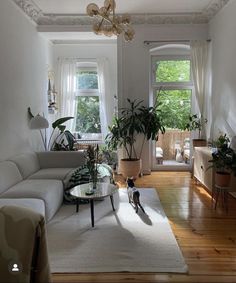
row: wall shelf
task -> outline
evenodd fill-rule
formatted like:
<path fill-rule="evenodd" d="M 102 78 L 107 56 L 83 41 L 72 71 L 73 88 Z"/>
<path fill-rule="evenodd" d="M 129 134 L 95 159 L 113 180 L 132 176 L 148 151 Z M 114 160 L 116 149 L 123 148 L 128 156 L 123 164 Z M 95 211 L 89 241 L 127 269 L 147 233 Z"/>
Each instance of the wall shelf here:
<path fill-rule="evenodd" d="M 55 89 L 55 85 L 53 83 L 53 87 L 51 84 L 51 80 L 49 78 L 48 83 L 48 91 L 47 95 L 48 99 L 48 113 L 51 114 L 56 114 L 57 112 L 57 93 Z"/>

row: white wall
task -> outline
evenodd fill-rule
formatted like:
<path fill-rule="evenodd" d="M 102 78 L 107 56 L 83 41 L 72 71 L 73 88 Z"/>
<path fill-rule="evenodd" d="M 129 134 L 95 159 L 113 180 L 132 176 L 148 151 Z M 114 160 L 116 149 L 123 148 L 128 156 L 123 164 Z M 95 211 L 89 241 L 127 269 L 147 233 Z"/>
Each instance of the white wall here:
<path fill-rule="evenodd" d="M 145 46 L 143 42 L 147 40 L 149 41 L 154 40 L 176 40 L 180 40 L 203 39 L 207 39 L 208 33 L 208 25 L 159 25 L 157 26 L 141 26 L 135 27 L 136 35 L 135 33 L 135 38 L 132 42 L 126 43 L 120 38 L 118 42 L 118 88 L 119 106 L 122 107 L 126 104 L 126 100 L 128 97 L 132 99 L 142 99 L 147 106 L 150 98 L 149 91 L 150 56 L 149 50 L 155 47 L 155 45 Z M 149 173 L 151 166 L 151 150 L 148 144 L 144 149 L 142 158 L 143 164 L 143 169 L 144 173 Z"/>
<path fill-rule="evenodd" d="M 109 109 L 110 109 L 108 124 L 111 124 L 112 120 L 112 117 L 114 113 L 114 95 L 117 95 L 117 46 L 116 41 L 112 43 L 92 43 L 70 44 L 55 44 L 53 48 L 54 58 L 54 68 L 56 72 L 57 66 L 57 59 L 61 57 L 64 58 L 77 58 L 81 60 L 90 58 L 93 59 L 104 57 L 108 58 L 109 64 L 110 77 L 111 85 L 111 94 L 109 98 L 106 102 L 110 105 Z"/>
<path fill-rule="evenodd" d="M 212 121 L 211 135 L 214 139 L 219 135 L 219 131 L 226 133 L 231 137 L 236 134 L 236 117 L 235 113 L 236 105 L 236 52 L 236 38 L 235 34 L 236 28 L 236 22 L 235 18 L 236 12 L 236 1 L 232 0 L 220 11 L 210 23 L 210 36 L 212 40 L 212 116 L 213 114 Z"/>
<path fill-rule="evenodd" d="M 28 151 L 41 149 L 41 141 L 38 133 L 29 129 L 27 112 L 27 108 L 30 106 L 33 113 L 37 114 L 38 112 L 47 114 L 46 103 L 47 95 L 47 65 L 50 61 L 50 48 L 47 42 L 39 36 L 34 26 L 21 12 L 12 1 L 0 1 L 0 33 L 1 37 L 0 44 L 0 161 L 16 154 Z"/>

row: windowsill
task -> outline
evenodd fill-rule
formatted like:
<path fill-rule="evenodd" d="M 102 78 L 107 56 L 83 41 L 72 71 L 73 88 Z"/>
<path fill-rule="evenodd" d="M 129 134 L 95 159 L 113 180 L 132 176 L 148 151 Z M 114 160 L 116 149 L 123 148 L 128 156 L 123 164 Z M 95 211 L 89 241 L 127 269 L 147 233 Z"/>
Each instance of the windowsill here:
<path fill-rule="evenodd" d="M 81 134 L 81 138 L 77 138 L 76 141 L 78 143 L 97 143 L 95 144 L 100 143 L 104 143 L 104 137 L 103 139 L 102 134 Z M 75 136 L 77 136 L 76 134 L 75 132 Z"/>
<path fill-rule="evenodd" d="M 101 144 L 105 142 L 102 140 L 98 140 L 84 139 L 76 139 L 76 143 L 79 144 Z"/>

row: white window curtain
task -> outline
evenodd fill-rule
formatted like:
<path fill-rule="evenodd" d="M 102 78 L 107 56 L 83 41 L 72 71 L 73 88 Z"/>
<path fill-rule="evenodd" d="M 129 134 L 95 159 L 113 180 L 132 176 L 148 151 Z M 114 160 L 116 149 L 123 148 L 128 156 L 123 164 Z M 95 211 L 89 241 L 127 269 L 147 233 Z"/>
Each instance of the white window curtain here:
<path fill-rule="evenodd" d="M 195 40 L 197 41 L 192 41 L 190 42 L 191 50 L 191 55 L 192 73 L 195 90 L 195 94 L 200 114 L 202 117 L 206 118 L 207 113 L 206 112 L 205 106 L 207 98 L 207 93 L 206 95 L 208 84 L 207 86 L 209 79 L 209 70 L 208 66 L 209 58 L 209 43 L 205 40 Z M 203 134 L 205 134 L 205 129 L 203 129 Z"/>
<path fill-rule="evenodd" d="M 108 121 L 110 121 L 113 109 L 113 108 L 110 102 L 111 102 L 111 98 L 113 99 L 110 88 L 110 77 L 109 66 L 109 62 L 107 58 L 99 58 L 98 60 L 97 58 L 98 76 L 98 83 L 100 98 L 100 116 L 101 122 L 102 138 L 104 139 L 106 136 L 108 132 Z"/>
<path fill-rule="evenodd" d="M 59 60 L 58 69 L 60 88 L 59 90 L 61 95 L 60 112 L 61 117 L 69 116 L 74 117 L 76 117 L 76 77 L 77 59 L 73 59 L 61 58 Z M 67 129 L 73 132 L 75 131 L 75 119 L 73 119 L 65 123 L 67 127 Z"/>

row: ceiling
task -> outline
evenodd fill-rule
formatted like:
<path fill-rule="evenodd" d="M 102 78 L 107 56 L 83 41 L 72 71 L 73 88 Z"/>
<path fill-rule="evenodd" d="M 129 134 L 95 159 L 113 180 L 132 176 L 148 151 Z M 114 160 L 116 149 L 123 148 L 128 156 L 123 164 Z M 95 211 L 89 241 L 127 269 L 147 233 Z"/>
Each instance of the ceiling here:
<path fill-rule="evenodd" d="M 132 22 L 135 24 L 159 24 L 172 23 L 176 24 L 183 23 L 207 23 L 229 0 L 116 0 L 116 14 L 128 13 L 132 15 Z M 100 7 L 103 6 L 104 0 L 22 0 L 12 0 L 38 25 L 42 26 L 45 25 L 87 25 L 91 24 L 91 18 L 86 15 L 86 8 L 89 3 L 94 2 Z"/>
<path fill-rule="evenodd" d="M 118 13 L 128 13 L 137 14 L 156 13 L 160 14 L 167 13 L 201 13 L 209 7 L 215 1 L 211 0 L 117 0 L 116 11 Z M 34 0 L 34 3 L 42 10 L 44 14 L 85 14 L 87 5 L 92 2 L 96 3 L 100 8 L 104 2 L 103 0 L 45 0 Z"/>
<path fill-rule="evenodd" d="M 131 20 L 133 25 L 144 24 L 203 24 L 207 23 L 230 1 L 235 1 L 233 0 L 116 0 L 116 13 L 121 14 L 126 13 L 131 14 Z M 86 15 L 86 6 L 91 3 L 96 3 L 99 7 L 103 6 L 104 0 L 11 0 L 16 3 L 31 20 L 34 21 L 37 26 L 39 32 L 48 33 L 47 36 L 52 40 L 61 40 L 58 37 L 59 33 L 63 33 L 67 40 L 73 39 L 72 34 L 68 36 L 68 32 L 85 32 L 89 31 L 93 20 Z M 87 33 L 87 39 L 93 40 L 93 37 L 91 33 Z M 106 39 L 104 38 L 100 37 L 100 39 Z"/>

